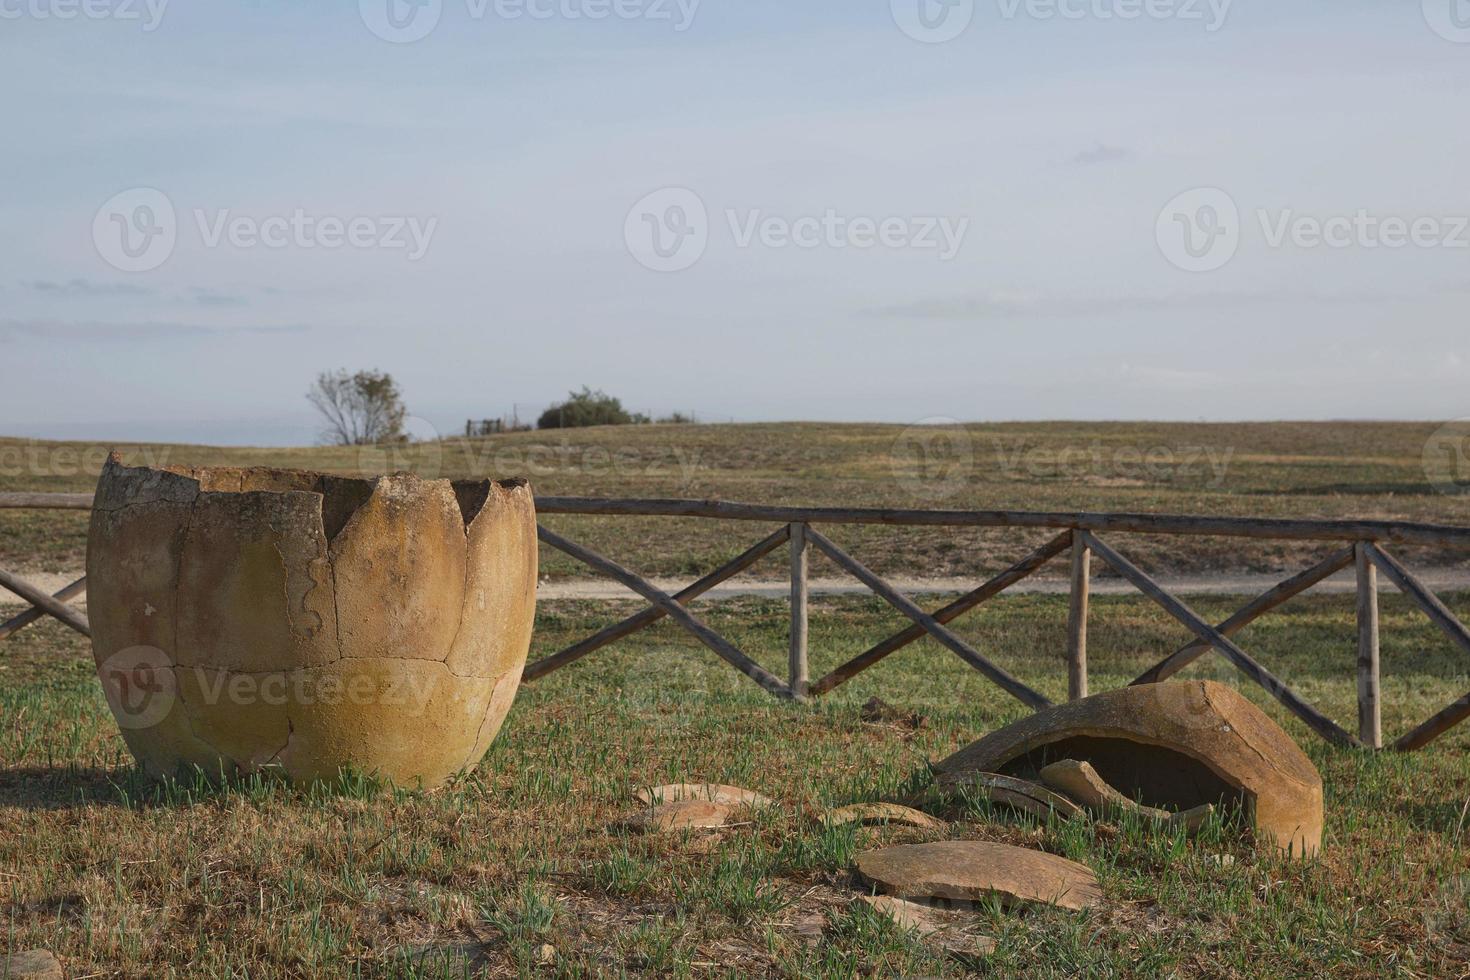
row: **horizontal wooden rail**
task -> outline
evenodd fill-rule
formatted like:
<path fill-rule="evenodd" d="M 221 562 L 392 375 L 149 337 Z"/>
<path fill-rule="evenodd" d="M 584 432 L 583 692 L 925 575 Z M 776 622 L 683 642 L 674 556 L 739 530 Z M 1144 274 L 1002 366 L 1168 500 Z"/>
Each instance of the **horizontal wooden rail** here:
<path fill-rule="evenodd" d="M 26 492 L 0 492 L 0 509 L 44 509 L 67 510 L 92 510 L 94 495 L 90 493 L 48 493 Z"/>
<path fill-rule="evenodd" d="M 1091 531 L 1343 542 L 1360 540 L 1470 548 L 1470 527 L 1390 521 L 1352 521 L 1265 519 L 1152 514 L 1070 513 L 1014 511 L 963 511 L 787 507 L 743 504 L 709 500 L 637 499 L 604 499 L 561 497 L 537 497 L 538 514 L 683 517 L 784 523 L 1078 529 Z"/>
<path fill-rule="evenodd" d="M 543 496 L 536 498 L 537 513 L 546 515 L 656 516 L 790 523 L 1078 529 L 1096 532 L 1237 537 L 1280 540 L 1369 541 L 1470 548 L 1470 527 L 1399 521 L 1353 520 L 1267 519 L 1160 514 L 795 507 L 745 504 L 715 500 L 590 498 Z M 92 494 L 0 492 L 0 509 L 92 509 Z"/>

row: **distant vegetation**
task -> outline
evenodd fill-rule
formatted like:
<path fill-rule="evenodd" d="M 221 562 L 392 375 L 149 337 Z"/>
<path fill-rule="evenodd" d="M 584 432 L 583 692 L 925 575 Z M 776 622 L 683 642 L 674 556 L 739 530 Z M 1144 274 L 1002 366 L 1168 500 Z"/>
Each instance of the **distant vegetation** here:
<path fill-rule="evenodd" d="M 306 396 L 326 421 L 321 440 L 328 444 L 345 446 L 372 445 L 406 441 L 404 427 L 407 411 L 396 383 L 390 374 L 374 370 L 351 373 L 344 369 L 320 374 Z"/>
<path fill-rule="evenodd" d="M 628 412 L 618 398 L 608 395 L 599 389 L 595 391 L 585 386 L 580 392 L 570 392 L 567 401 L 550 406 L 538 419 L 538 429 L 556 429 L 611 425 L 648 424 L 651 420 L 646 414 Z"/>

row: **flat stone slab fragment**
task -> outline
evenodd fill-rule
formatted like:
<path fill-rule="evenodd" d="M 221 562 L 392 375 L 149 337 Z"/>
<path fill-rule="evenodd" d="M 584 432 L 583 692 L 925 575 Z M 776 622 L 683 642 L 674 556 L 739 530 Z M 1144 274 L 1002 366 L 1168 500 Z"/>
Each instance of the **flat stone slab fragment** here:
<path fill-rule="evenodd" d="M 1171 811 L 1142 805 L 1126 797 L 1104 781 L 1089 763 L 1072 760 L 1064 760 L 1045 767 L 1040 774 L 1044 783 L 1059 791 L 1063 792 L 1100 815 L 1134 814 L 1143 819 L 1171 828 L 1181 828 L 1191 834 L 1196 833 L 1215 812 L 1214 804 L 1206 804 L 1184 811 Z"/>
<path fill-rule="evenodd" d="M 884 848 L 859 854 L 856 863 L 860 876 L 887 894 L 906 899 L 946 899 L 977 901 L 996 895 L 1007 905 L 1022 902 L 1039 902 L 1075 910 L 1094 908 L 1102 902 L 1102 891 L 1096 876 L 1085 866 L 1050 854 L 993 842 L 951 841 Z"/>
<path fill-rule="evenodd" d="M 1063 819 L 1070 819 L 1080 814 L 1081 810 L 1074 801 L 1037 783 L 997 773 L 977 772 L 967 774 L 950 782 L 948 788 L 965 791 L 972 795 L 1034 815 L 1044 820 L 1054 814 Z"/>
<path fill-rule="evenodd" d="M 828 827 L 854 823 L 890 823 L 925 829 L 944 828 L 947 824 L 925 813 L 902 805 L 890 803 L 866 803 L 851 805 L 831 810 L 824 814 L 822 820 Z"/>
<path fill-rule="evenodd" d="M 7 980 L 64 980 L 64 973 L 61 963 L 53 954 L 45 950 L 31 950 L 12 954 L 0 960 L 0 978 Z"/>
<path fill-rule="evenodd" d="M 687 800 L 678 802 L 659 804 L 639 813 L 625 821 L 625 826 L 641 832 L 652 833 L 666 833 L 698 829 L 717 829 L 727 825 L 733 808 L 729 805 L 699 800 Z"/>
<path fill-rule="evenodd" d="M 1258 838 L 1296 856 L 1313 856 L 1320 848 L 1323 823 L 1323 788 L 1319 772 L 1294 741 L 1260 709 L 1230 687 L 1214 682 L 1189 681 L 1130 687 L 1051 707 L 983 737 L 937 765 L 940 787 L 951 786 L 981 772 L 1030 777 L 1058 760 L 1088 761 L 1102 780 L 1128 798 L 1155 807 L 1188 810 L 1208 803 L 1244 813 Z"/>
<path fill-rule="evenodd" d="M 635 799 L 639 802 L 650 805 L 661 803 L 674 803 L 686 801 L 700 801 L 723 804 L 731 806 L 766 807 L 774 805 L 774 801 L 756 792 L 738 787 L 718 784 L 691 784 L 687 783 L 641 788 L 635 794 Z"/>

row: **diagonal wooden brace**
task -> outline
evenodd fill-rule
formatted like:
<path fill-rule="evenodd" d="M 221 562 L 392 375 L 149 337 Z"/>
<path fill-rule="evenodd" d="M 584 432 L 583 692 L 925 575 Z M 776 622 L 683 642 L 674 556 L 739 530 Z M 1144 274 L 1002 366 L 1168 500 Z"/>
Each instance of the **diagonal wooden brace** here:
<path fill-rule="evenodd" d="M 1347 548 L 1330 556 L 1311 568 L 1281 583 L 1261 595 L 1217 627 L 1221 634 L 1228 637 L 1233 636 L 1260 617 L 1354 563 L 1354 549 Z M 1202 639 L 1196 639 L 1153 667 L 1131 683 L 1132 686 L 1161 682 L 1173 676 L 1211 650 L 1212 644 Z"/>
<path fill-rule="evenodd" d="M 523 681 L 532 681 L 573 663 L 603 647 L 641 630 L 666 617 L 667 611 L 656 604 L 569 647 L 528 666 L 523 675 Z M 736 558 L 708 574 L 671 597 L 683 606 L 718 585 L 744 571 L 789 540 L 789 525 L 783 527 Z"/>
<path fill-rule="evenodd" d="M 77 609 L 67 605 L 68 592 L 73 589 L 72 596 L 85 590 L 85 578 L 63 590 L 55 596 L 7 571 L 0 569 L 0 585 L 29 602 L 34 608 L 23 613 L 0 626 L 0 639 L 15 632 L 43 614 L 51 615 L 69 627 L 85 636 L 91 637 L 90 627 L 87 617 Z"/>
<path fill-rule="evenodd" d="M 1033 574 L 1071 545 L 1072 534 L 1069 530 L 1053 538 L 1039 549 L 976 589 L 933 613 L 933 620 L 946 625 Z M 881 642 L 835 670 L 811 686 L 810 693 L 815 696 L 826 694 L 897 651 L 928 635 L 923 626 L 915 625 Z"/>
<path fill-rule="evenodd" d="M 540 540 L 614 579 L 656 605 L 718 655 L 774 695 L 789 699 L 793 697 L 790 688 L 693 615 L 671 596 L 622 566 L 539 525 L 538 536 Z"/>
<path fill-rule="evenodd" d="M 1130 561 L 1089 532 L 1080 531 L 1092 550 L 1116 571 L 1202 640 L 1220 652 L 1239 670 L 1262 687 L 1289 710 L 1328 741 L 1345 746 L 1362 746 L 1358 740 L 1309 704 L 1217 629 L 1210 625 L 1184 603 L 1168 592 Z"/>
<path fill-rule="evenodd" d="M 906 616 L 936 640 L 1020 701 L 1037 710 L 1051 706 L 1051 701 L 980 654 L 928 613 L 814 529 L 807 529 L 808 540 L 841 567 Z"/>
<path fill-rule="evenodd" d="M 1362 547 L 1371 562 L 1404 594 L 1411 598 L 1462 651 L 1470 652 L 1470 632 L 1454 613 L 1430 590 L 1392 555 L 1374 543 L 1365 543 Z M 1470 694 L 1467 694 L 1394 743 L 1394 750 L 1407 752 L 1420 749 L 1470 717 Z"/>

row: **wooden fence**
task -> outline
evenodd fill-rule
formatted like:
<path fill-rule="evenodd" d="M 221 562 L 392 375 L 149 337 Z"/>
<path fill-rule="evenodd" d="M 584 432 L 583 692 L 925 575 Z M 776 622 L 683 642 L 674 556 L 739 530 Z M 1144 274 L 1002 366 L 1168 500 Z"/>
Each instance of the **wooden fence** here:
<path fill-rule="evenodd" d="M 1214 650 L 1330 743 L 1375 749 L 1384 748 L 1381 720 L 1378 593 L 1379 573 L 1422 609 L 1462 652 L 1470 656 L 1470 630 L 1386 546 L 1413 545 L 1470 550 L 1470 528 L 1405 522 L 1280 520 L 1160 515 L 773 507 L 698 500 L 631 500 L 543 497 L 536 501 L 539 514 L 682 517 L 780 525 L 747 550 L 676 593 L 668 594 L 640 575 L 542 526 L 539 540 L 627 587 L 650 603 L 650 607 L 526 668 L 525 680 L 537 680 L 668 616 L 740 672 L 777 697 L 798 700 L 824 695 L 916 640 L 929 636 L 1025 705 L 1038 710 L 1052 702 L 954 634 L 947 625 L 1065 554 L 1071 559 L 1068 640 L 1069 697 L 1088 695 L 1087 631 L 1092 559 L 1096 557 L 1185 626 L 1196 637 L 1131 682 L 1135 685 L 1164 681 Z M 1265 614 L 1350 566 L 1357 571 L 1358 734 L 1344 730 L 1239 647 L 1230 637 Z M 930 613 L 829 540 L 817 527 L 837 524 L 1052 529 L 1055 536 L 988 582 Z M 1312 566 L 1259 595 L 1221 623 L 1212 625 L 1100 537 L 1116 532 L 1323 542 L 1338 545 Z M 785 546 L 789 550 L 791 621 L 787 680 L 772 674 L 687 609 L 690 602 Z M 814 547 L 914 623 L 814 682 L 808 666 L 808 565 Z M 30 602 L 32 608 L 0 625 L 0 639 L 47 614 L 88 635 L 86 617 L 66 603 L 86 591 L 84 578 L 53 595 L 0 569 L 0 585 Z M 1412 751 L 1422 748 L 1470 716 L 1469 693 L 1392 743 L 1393 750 Z M 91 509 L 90 494 L 0 494 L 0 508 Z"/>

